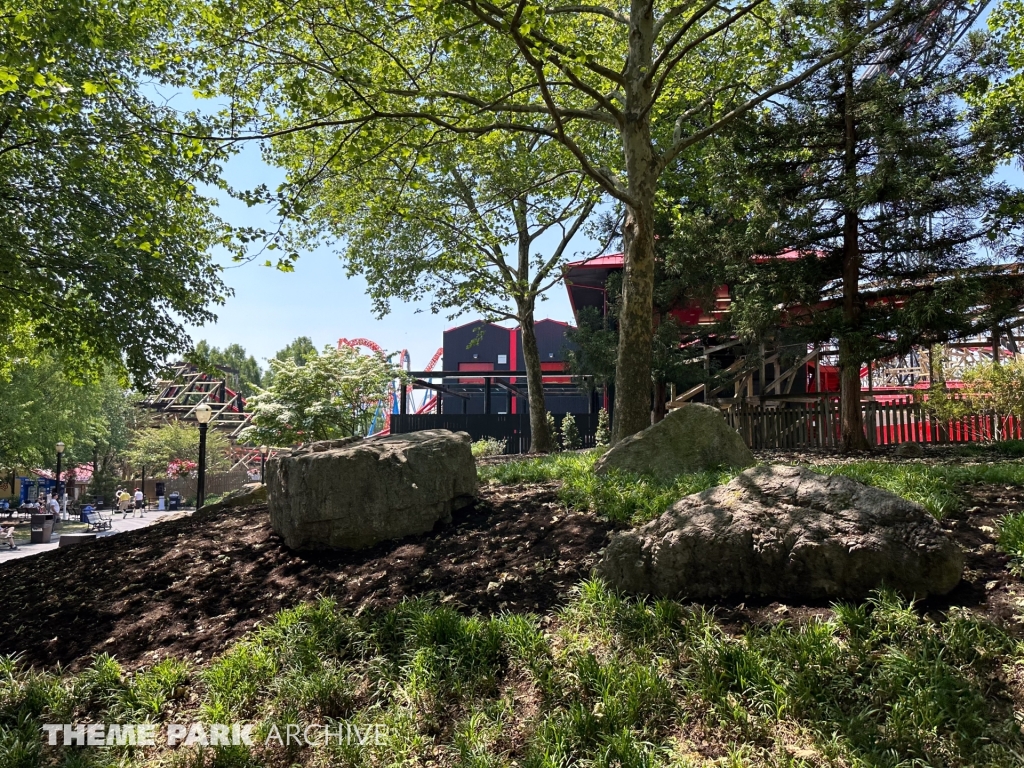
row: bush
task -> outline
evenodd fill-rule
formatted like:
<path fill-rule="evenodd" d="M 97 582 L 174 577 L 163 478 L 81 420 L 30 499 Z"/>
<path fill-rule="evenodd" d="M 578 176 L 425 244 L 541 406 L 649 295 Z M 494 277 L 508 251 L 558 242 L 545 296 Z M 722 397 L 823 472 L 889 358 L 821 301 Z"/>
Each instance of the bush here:
<path fill-rule="evenodd" d="M 500 455 L 505 454 L 507 447 L 507 441 L 490 437 L 473 442 L 471 446 L 472 455 L 477 458 Z"/>
<path fill-rule="evenodd" d="M 561 445 L 564 450 L 576 450 L 580 448 L 582 444 L 576 420 L 574 415 L 567 413 L 564 418 L 562 424 L 562 430 Z"/>
<path fill-rule="evenodd" d="M 547 425 L 554 444 L 559 446 L 560 442 L 557 425 L 553 415 L 548 411 L 545 416 Z"/>
<path fill-rule="evenodd" d="M 1024 512 L 1018 512 L 1006 516 L 1001 520 L 999 528 L 999 545 L 1002 550 L 1013 559 L 1013 568 L 1018 571 L 1024 570 Z"/>
<path fill-rule="evenodd" d="M 601 408 L 599 413 L 597 426 L 595 434 L 595 441 L 597 446 L 606 446 L 610 444 L 611 435 L 610 432 L 610 419 L 609 414 L 606 408 Z"/>

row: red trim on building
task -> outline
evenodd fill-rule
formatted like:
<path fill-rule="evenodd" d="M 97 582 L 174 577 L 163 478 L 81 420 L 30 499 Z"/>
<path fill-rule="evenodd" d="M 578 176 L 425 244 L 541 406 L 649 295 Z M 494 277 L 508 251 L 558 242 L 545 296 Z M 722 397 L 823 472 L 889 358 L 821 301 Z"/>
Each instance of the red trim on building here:
<path fill-rule="evenodd" d="M 494 370 L 494 363 L 486 362 L 460 362 L 458 365 L 458 371 L 475 372 L 479 371 L 482 372 L 486 371 L 489 372 Z M 468 384 L 484 384 L 484 378 L 474 379 L 461 379 L 459 383 Z"/>

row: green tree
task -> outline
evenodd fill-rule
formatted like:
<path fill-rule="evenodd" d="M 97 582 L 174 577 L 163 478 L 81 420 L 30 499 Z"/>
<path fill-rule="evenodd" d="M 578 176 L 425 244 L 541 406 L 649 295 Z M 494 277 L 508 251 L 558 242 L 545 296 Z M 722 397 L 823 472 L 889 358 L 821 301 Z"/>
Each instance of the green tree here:
<path fill-rule="evenodd" d="M 681 161 L 685 153 L 735 119 L 805 79 L 892 19 L 883 13 L 849 35 L 838 48 L 793 64 L 829 3 L 713 2 L 695 4 L 641 0 L 625 5 L 539 3 L 481 3 L 476 0 L 418 0 L 410 6 L 338 0 L 326 14 L 322 3 L 300 0 L 284 9 L 266 0 L 245 0 L 195 13 L 180 26 L 206 42 L 197 46 L 191 36 L 183 51 L 201 72 L 207 94 L 228 96 L 232 103 L 220 119 L 224 136 L 250 135 L 313 142 L 337 128 L 345 140 L 335 145 L 342 161 L 399 152 L 410 120 L 435 132 L 439 145 L 457 134 L 478 137 L 521 135 L 542 137 L 562 147 L 563 169 L 585 174 L 603 193 L 625 207 L 623 239 L 626 262 L 616 377 L 615 438 L 632 434 L 649 425 L 654 260 L 654 205 L 661 174 Z M 288 205 L 284 194 L 284 214 L 302 216 L 304 204 Z"/>
<path fill-rule="evenodd" d="M 216 347 L 212 347 L 204 339 L 195 344 L 188 358 L 201 369 L 217 375 L 228 374 L 229 385 L 247 397 L 257 392 L 261 384 L 263 372 L 255 358 L 251 355 L 239 344 L 230 344 L 222 350 Z M 227 367 L 227 372 L 218 369 Z"/>
<path fill-rule="evenodd" d="M 362 354 L 350 347 L 334 348 L 328 345 L 321 353 L 312 355 L 301 367 L 291 360 L 270 360 L 270 366 L 274 374 L 270 385 L 251 399 L 252 420 L 239 437 L 242 442 L 279 446 L 365 434 L 377 410 L 388 407 L 387 399 L 393 382 L 404 378 L 404 372 L 379 354 Z"/>
<path fill-rule="evenodd" d="M 214 318 L 207 305 L 222 301 L 227 291 L 208 252 L 216 244 L 229 244 L 227 231 L 213 214 L 213 202 L 197 192 L 200 186 L 220 183 L 216 148 L 197 140 L 180 138 L 184 124 L 171 109 L 158 106 L 144 94 L 139 81 L 153 79 L 150 64 L 142 60 L 160 31 L 160 8 L 145 2 L 128 6 L 108 0 L 87 0 L 81 3 L 0 0 L 0 217 L 0 333 L 27 327 L 39 343 L 68 353 L 67 366 L 125 365 L 141 379 L 161 360 L 188 349 L 184 324 L 200 325 Z"/>
<path fill-rule="evenodd" d="M 174 420 L 158 425 L 139 429 L 133 433 L 125 457 L 133 469 L 155 476 L 166 474 L 169 463 L 177 461 L 197 462 L 198 458 L 200 431 L 198 425 L 178 420 Z M 230 468 L 230 442 L 224 434 L 215 428 L 207 428 L 206 467 L 209 472 L 225 471 Z"/>
<path fill-rule="evenodd" d="M 982 77 L 976 79 L 968 95 L 973 104 L 981 108 L 980 124 L 989 134 L 999 139 L 1002 149 L 1019 161 L 1024 157 L 1024 0 L 1001 0 L 987 19 L 992 38 L 992 60 L 1000 65 Z"/>
<path fill-rule="evenodd" d="M 344 256 L 351 272 L 365 275 L 378 315 L 388 312 L 391 300 L 414 301 L 429 292 L 434 312 L 448 311 L 450 318 L 472 310 L 491 320 L 514 320 L 521 327 L 531 425 L 531 451 L 545 453 L 556 447 L 546 427 L 543 380 L 534 322 L 538 302 L 558 282 L 572 242 L 599 200 L 585 176 L 560 171 L 554 145 L 537 137 L 515 136 L 504 142 L 492 140 L 458 141 L 437 146 L 411 129 L 404 145 L 410 153 L 358 164 L 348 173 L 334 174 L 326 161 L 303 158 L 296 173 L 318 167 L 316 184 L 302 184 L 303 194 L 311 198 L 307 221 L 314 231 L 338 229 L 337 235 L 346 234 Z M 538 253 L 537 242 L 546 236 L 553 242 L 549 252 Z M 297 153 L 283 150 L 280 163 L 297 162 Z M 313 145 L 322 153 L 332 152 L 333 142 Z M 339 211 L 353 212 L 340 218 Z"/>
<path fill-rule="evenodd" d="M 305 365 L 308 360 L 318 354 L 317 349 L 309 336 L 299 336 L 275 354 L 275 359 L 279 361 L 291 361 L 297 366 Z M 274 371 L 273 366 L 269 366 L 263 373 L 263 388 L 270 388 L 273 379 Z"/>
<path fill-rule="evenodd" d="M 64 468 L 92 460 L 94 449 L 103 449 L 109 441 L 119 446 L 123 437 L 124 406 L 127 398 L 123 375 L 116 371 L 102 370 L 80 376 L 69 373 L 73 367 L 57 355 L 30 343 L 19 350 L 7 349 L 13 365 L 7 371 L 0 371 L 0 469 L 8 478 L 17 472 L 37 468 L 53 469 L 56 461 L 55 446 L 58 441 L 65 442 Z"/>
<path fill-rule="evenodd" d="M 761 254 L 789 249 L 802 257 L 750 266 L 734 291 L 737 297 L 736 322 L 754 336 L 782 320 L 778 308 L 785 308 L 785 324 L 803 331 L 805 341 L 837 340 L 840 373 L 842 446 L 848 450 L 867 450 L 861 411 L 861 368 L 870 361 L 904 353 L 914 344 L 929 344 L 984 329 L 990 322 L 976 308 L 990 302 L 985 295 L 1000 284 L 1020 283 L 1008 275 L 992 278 L 985 263 L 1014 259 L 1019 247 L 1019 232 L 999 214 L 1015 193 L 994 179 L 998 158 L 986 134 L 972 130 L 963 110 L 963 97 L 980 74 L 980 49 L 971 42 L 956 56 L 930 67 L 901 73 L 907 51 L 882 38 L 849 53 L 796 88 L 758 124 L 751 171 L 760 193 L 758 204 L 777 218 Z M 837 6 L 834 26 L 819 44 L 829 49 L 880 10 L 872 3 L 850 1 Z M 860 75 L 884 54 L 885 62 L 878 76 Z M 921 19 L 927 8 L 911 8 L 903 23 Z"/>

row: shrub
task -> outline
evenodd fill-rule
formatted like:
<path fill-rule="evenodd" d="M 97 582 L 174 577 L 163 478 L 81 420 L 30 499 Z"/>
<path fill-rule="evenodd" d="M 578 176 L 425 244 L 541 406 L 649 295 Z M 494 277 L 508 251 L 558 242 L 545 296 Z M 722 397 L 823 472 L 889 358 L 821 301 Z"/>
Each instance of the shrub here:
<path fill-rule="evenodd" d="M 598 417 L 598 421 L 595 436 L 596 445 L 601 446 L 606 446 L 610 444 L 611 435 L 610 432 L 610 421 L 609 414 L 606 408 L 601 408 Z"/>
<path fill-rule="evenodd" d="M 491 456 L 502 455 L 506 452 L 507 444 L 506 440 L 489 437 L 473 442 L 471 448 L 472 454 L 475 458 L 479 458 Z"/>
<path fill-rule="evenodd" d="M 1024 570 L 1024 512 L 1018 512 L 1006 516 L 1001 520 L 999 528 L 999 547 L 1014 560 L 1013 567 L 1017 571 Z"/>
<path fill-rule="evenodd" d="M 562 424 L 562 430 L 561 445 L 564 450 L 578 450 L 581 446 L 581 440 L 576 420 L 574 415 L 567 413 L 564 418 Z"/>
<path fill-rule="evenodd" d="M 555 445 L 559 445 L 560 441 L 557 425 L 553 416 L 550 412 L 546 412 L 546 421 L 550 434 Z"/>

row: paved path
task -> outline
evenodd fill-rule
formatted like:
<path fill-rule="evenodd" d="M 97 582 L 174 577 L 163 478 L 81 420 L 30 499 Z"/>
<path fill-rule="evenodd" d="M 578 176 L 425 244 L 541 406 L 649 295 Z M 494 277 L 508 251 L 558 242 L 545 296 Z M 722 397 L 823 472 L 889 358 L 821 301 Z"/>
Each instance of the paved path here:
<path fill-rule="evenodd" d="M 119 513 L 114 515 L 112 528 L 105 531 L 97 532 L 98 538 L 117 534 L 123 532 L 147 527 L 170 517 L 177 517 L 183 514 L 191 514 L 194 510 L 189 507 L 177 512 L 152 510 L 147 512 L 142 516 L 136 515 L 125 518 Z M 52 536 L 49 544 L 19 543 L 18 549 L 12 550 L 0 544 L 0 564 L 12 560 L 37 554 L 58 548 L 59 544 L 59 533 L 55 532 Z"/>

